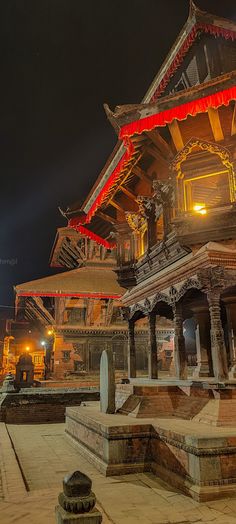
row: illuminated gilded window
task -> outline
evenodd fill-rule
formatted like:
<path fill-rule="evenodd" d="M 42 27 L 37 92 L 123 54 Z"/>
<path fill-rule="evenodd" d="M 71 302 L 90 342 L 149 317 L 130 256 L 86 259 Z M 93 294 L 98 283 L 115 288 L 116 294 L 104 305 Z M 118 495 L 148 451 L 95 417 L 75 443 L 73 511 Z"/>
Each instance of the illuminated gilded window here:
<path fill-rule="evenodd" d="M 184 194 L 185 210 L 188 211 L 194 210 L 203 214 L 205 208 L 210 208 L 224 205 L 230 202 L 230 188 L 228 172 L 221 172 L 221 173 L 199 176 L 189 177 L 184 180 Z"/>
<path fill-rule="evenodd" d="M 176 178 L 176 200 L 178 211 L 194 211 L 203 214 L 207 213 L 207 209 L 219 207 L 236 200 L 236 180 L 230 153 L 226 148 L 217 144 L 204 141 L 197 138 L 192 138 L 176 156 L 171 164 L 171 168 L 175 174 Z"/>

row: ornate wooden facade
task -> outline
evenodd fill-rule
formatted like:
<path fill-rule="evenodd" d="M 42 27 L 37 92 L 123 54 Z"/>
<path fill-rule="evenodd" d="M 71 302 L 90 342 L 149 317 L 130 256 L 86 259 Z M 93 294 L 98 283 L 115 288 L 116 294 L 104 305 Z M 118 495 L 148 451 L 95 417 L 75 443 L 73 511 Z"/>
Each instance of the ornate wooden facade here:
<path fill-rule="evenodd" d="M 158 377 L 156 333 L 156 315 L 173 320 L 175 332 L 175 356 L 176 376 L 184 380 L 187 376 L 187 362 L 184 333 L 185 321 L 190 318 L 194 319 L 196 331 L 197 365 L 194 376 L 213 376 L 220 381 L 235 376 L 235 350 L 236 322 L 234 300 L 236 279 L 236 176 L 236 23 L 200 11 L 191 0 L 188 19 L 141 104 L 118 106 L 112 112 L 105 103 L 105 111 L 119 139 L 117 145 L 82 207 L 67 209 L 68 227 L 78 231 L 82 229 L 89 238 L 95 233 L 101 242 L 116 242 L 118 281 L 127 291 L 122 299 L 129 328 L 129 377 L 136 377 L 135 321 L 145 317 L 149 326 L 149 378 Z"/>

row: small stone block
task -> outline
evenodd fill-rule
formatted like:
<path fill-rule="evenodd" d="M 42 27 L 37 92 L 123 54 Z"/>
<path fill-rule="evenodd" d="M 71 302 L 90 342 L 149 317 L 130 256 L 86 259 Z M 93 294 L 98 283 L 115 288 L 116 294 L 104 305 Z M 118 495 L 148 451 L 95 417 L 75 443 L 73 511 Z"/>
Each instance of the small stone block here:
<path fill-rule="evenodd" d="M 89 513 L 77 514 L 66 512 L 62 507 L 58 505 L 55 509 L 56 517 L 56 524 L 101 524 L 102 520 L 102 516 L 101 514 L 96 508 L 90 512 Z"/>

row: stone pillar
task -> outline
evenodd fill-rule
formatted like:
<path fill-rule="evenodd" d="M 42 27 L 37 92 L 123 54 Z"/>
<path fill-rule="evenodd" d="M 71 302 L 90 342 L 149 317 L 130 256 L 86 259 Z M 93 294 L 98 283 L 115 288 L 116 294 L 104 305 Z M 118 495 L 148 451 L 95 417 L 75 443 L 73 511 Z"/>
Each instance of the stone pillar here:
<path fill-rule="evenodd" d="M 176 303 L 173 307 L 174 323 L 174 358 L 176 377 L 179 379 L 187 379 L 187 362 L 185 345 L 185 341 L 183 333 L 183 319 L 182 306 L 180 303 Z"/>
<path fill-rule="evenodd" d="M 228 374 L 227 357 L 223 331 L 221 319 L 220 296 L 220 290 L 216 289 L 217 290 L 211 290 L 207 292 L 207 296 L 209 307 L 211 327 L 211 349 L 213 368 L 214 377 L 219 380 L 228 379 Z"/>
<path fill-rule="evenodd" d="M 156 314 L 152 312 L 148 315 L 149 325 L 149 343 L 148 364 L 148 374 L 150 379 L 157 379 L 158 377 L 157 351 L 156 330 Z"/>
<path fill-rule="evenodd" d="M 135 378 L 136 376 L 136 358 L 135 337 L 135 323 L 133 319 L 129 319 L 128 322 L 128 377 L 131 378 Z"/>
<path fill-rule="evenodd" d="M 207 305 L 192 308 L 194 313 L 197 324 L 195 332 L 196 336 L 197 362 L 197 366 L 194 372 L 193 377 L 205 377 L 212 376 L 213 371 L 212 369 L 211 348 L 210 325 L 209 311 Z"/>
<path fill-rule="evenodd" d="M 109 414 L 115 413 L 115 374 L 114 369 L 113 354 L 112 350 L 104 350 L 102 353 L 100 363 L 100 411 L 104 413 L 111 413 Z"/>
<path fill-rule="evenodd" d="M 232 297 L 227 297 L 223 299 L 225 306 L 227 318 L 228 338 L 229 342 L 230 360 L 229 378 L 232 379 L 236 378 L 236 296 Z"/>
<path fill-rule="evenodd" d="M 75 471 L 74 473 L 66 476 L 63 481 L 63 492 L 59 494 L 58 500 L 59 504 L 55 509 L 56 517 L 56 523 L 59 524 L 83 524 L 101 524 L 102 520 L 102 516 L 95 506 L 96 500 L 95 494 L 91 491 L 92 483 L 89 477 L 79 471 Z"/>

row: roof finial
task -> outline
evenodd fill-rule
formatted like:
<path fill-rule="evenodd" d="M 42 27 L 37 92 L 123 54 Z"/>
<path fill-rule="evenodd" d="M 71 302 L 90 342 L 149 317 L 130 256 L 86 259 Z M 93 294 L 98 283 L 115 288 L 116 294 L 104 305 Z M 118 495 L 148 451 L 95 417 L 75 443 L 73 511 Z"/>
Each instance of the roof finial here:
<path fill-rule="evenodd" d="M 189 16 L 190 18 L 195 15 L 195 13 L 199 10 L 197 6 L 196 5 L 193 0 L 189 0 Z"/>

